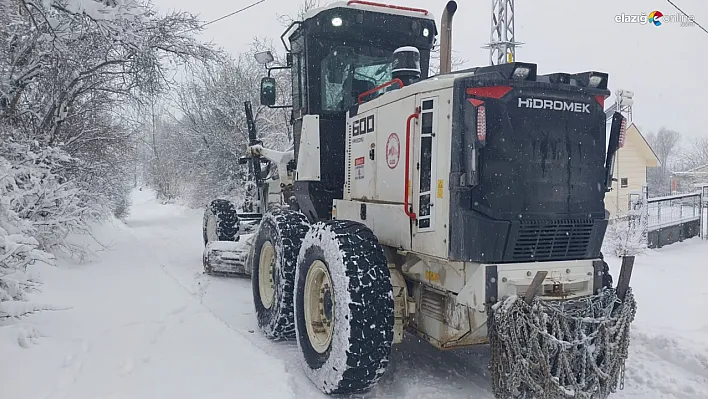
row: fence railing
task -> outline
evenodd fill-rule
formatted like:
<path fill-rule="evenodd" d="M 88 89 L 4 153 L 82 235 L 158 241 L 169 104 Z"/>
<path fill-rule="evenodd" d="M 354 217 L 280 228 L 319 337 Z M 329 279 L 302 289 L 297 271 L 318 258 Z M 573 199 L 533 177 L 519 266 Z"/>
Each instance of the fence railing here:
<path fill-rule="evenodd" d="M 661 197 L 649 198 L 645 201 L 647 207 L 646 214 L 647 218 L 648 246 L 654 248 L 663 246 L 701 235 L 702 203 L 702 192 L 679 194 Z"/>
<path fill-rule="evenodd" d="M 648 214 L 648 227 L 649 231 L 657 230 L 662 228 L 693 221 L 700 220 L 701 216 L 701 192 L 680 194 L 662 197 L 650 198 L 647 200 Z"/>

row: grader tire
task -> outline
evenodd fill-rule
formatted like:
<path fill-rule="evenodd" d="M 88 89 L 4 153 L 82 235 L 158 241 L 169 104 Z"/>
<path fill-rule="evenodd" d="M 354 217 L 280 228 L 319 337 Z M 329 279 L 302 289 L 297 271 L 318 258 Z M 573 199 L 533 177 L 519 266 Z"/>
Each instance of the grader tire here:
<path fill-rule="evenodd" d="M 293 309 L 293 291 L 297 257 L 303 240 L 309 228 L 308 220 L 303 214 L 288 210 L 274 208 L 264 216 L 259 226 L 248 261 L 251 274 L 252 288 L 255 309 L 259 328 L 266 337 L 276 340 L 295 338 L 295 331 Z"/>
<path fill-rule="evenodd" d="M 222 199 L 216 199 L 211 202 L 205 210 L 203 218 L 203 235 L 204 245 L 211 241 L 238 241 L 239 237 L 240 221 L 238 217 L 238 213 L 236 207 L 232 202 Z"/>
<path fill-rule="evenodd" d="M 295 319 L 298 345 L 303 357 L 303 368 L 311 381 L 326 394 L 352 394 L 367 391 L 377 383 L 387 368 L 393 340 L 394 320 L 394 306 L 390 273 L 385 255 L 374 234 L 364 225 L 356 222 L 336 220 L 313 225 L 305 238 L 298 257 L 295 292 Z"/>

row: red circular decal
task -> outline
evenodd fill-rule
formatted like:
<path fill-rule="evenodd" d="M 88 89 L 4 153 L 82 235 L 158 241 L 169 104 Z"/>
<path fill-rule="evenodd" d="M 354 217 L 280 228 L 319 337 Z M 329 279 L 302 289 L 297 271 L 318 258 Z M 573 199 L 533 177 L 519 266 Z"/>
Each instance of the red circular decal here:
<path fill-rule="evenodd" d="M 386 160 L 388 165 L 390 169 L 394 169 L 398 166 L 400 158 L 400 142 L 399 138 L 396 133 L 392 133 L 388 138 L 386 145 Z"/>

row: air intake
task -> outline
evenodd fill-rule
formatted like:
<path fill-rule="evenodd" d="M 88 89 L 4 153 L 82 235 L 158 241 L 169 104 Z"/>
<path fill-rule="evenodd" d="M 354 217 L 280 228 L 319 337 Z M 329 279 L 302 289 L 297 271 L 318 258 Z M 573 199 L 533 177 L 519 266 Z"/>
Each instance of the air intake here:
<path fill-rule="evenodd" d="M 576 219 L 572 220 L 551 220 L 526 221 L 516 224 L 512 229 L 512 235 L 515 239 L 511 246 L 511 250 L 508 254 L 510 260 L 522 262 L 535 261 L 555 261 L 581 259 L 586 257 L 590 246 L 594 225 L 592 220 Z"/>

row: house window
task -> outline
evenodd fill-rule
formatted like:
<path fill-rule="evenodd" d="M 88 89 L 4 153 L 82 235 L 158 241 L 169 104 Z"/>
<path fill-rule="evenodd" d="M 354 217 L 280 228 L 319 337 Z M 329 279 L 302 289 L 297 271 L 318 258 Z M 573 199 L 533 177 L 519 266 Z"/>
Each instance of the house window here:
<path fill-rule="evenodd" d="M 628 178 L 621 178 L 621 188 L 627 188 L 628 186 Z"/>

